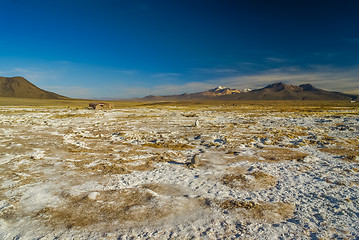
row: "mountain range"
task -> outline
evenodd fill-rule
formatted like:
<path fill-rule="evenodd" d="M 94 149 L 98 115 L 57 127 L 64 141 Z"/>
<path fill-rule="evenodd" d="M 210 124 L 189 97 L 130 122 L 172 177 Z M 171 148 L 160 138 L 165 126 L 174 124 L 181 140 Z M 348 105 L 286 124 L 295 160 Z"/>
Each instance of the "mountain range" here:
<path fill-rule="evenodd" d="M 22 77 L 0 77 L 0 97 L 9 97 L 24 98 L 47 99 L 67 99 L 67 97 L 59 95 L 55 93 L 47 91 L 44 90 L 39 88 L 24 78 Z"/>
<path fill-rule="evenodd" d="M 357 100 L 358 96 L 338 92 L 326 91 L 315 87 L 310 84 L 303 84 L 298 86 L 286 84 L 282 82 L 278 82 L 259 89 L 252 90 L 248 89 L 240 90 L 220 86 L 206 91 L 194 93 L 186 93 L 178 95 L 156 96 L 147 96 L 139 100 L 145 101 L 166 101 L 189 100 L 229 100 L 233 101 L 244 100 L 350 100 Z M 69 98 L 39 88 L 24 78 L 22 77 L 0 77 L 0 97 L 38 98 L 39 99 L 67 99 Z"/>
<path fill-rule="evenodd" d="M 161 96 L 148 96 L 143 98 L 144 100 L 153 101 L 182 100 L 203 100 L 207 99 L 218 100 L 356 100 L 358 96 L 338 92 L 326 91 L 315 87 L 310 84 L 303 84 L 298 86 L 286 84 L 282 82 L 271 84 L 263 88 L 253 90 L 247 89 L 241 91 L 232 88 L 228 88 L 220 86 L 216 88 L 207 91 L 188 94 Z"/>

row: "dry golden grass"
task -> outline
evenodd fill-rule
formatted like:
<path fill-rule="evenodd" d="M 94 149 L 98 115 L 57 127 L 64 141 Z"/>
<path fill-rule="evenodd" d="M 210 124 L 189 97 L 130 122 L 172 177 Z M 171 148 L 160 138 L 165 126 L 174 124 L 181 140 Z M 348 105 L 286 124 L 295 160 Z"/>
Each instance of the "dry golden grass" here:
<path fill-rule="evenodd" d="M 328 147 L 319 149 L 320 151 L 334 155 L 340 157 L 342 157 L 343 160 L 350 161 L 358 161 L 357 159 L 359 156 L 359 150 L 346 148 L 344 147 L 338 146 L 334 146 L 332 147 Z"/>
<path fill-rule="evenodd" d="M 122 120 L 120 119 L 129 120 L 139 120 L 137 119 L 155 118 L 163 117 L 164 116 L 156 115 L 145 115 L 139 114 L 141 115 L 133 114 L 129 114 L 131 115 L 117 117 L 117 119 Z"/>
<path fill-rule="evenodd" d="M 127 164 L 126 167 L 128 169 L 134 171 L 149 171 L 155 169 L 155 167 L 153 165 L 153 161 L 149 159 L 150 160 L 146 160 L 145 163 L 144 163 L 140 165 L 131 165 Z"/>
<path fill-rule="evenodd" d="M 219 201 L 218 203 L 220 208 L 224 209 L 231 210 L 239 208 L 243 208 L 248 209 L 254 208 L 256 204 L 254 202 L 250 201 L 243 201 L 229 200 L 225 200 L 223 201 Z"/>
<path fill-rule="evenodd" d="M 171 158 L 176 157 L 173 154 L 169 153 L 157 153 L 157 154 L 149 159 L 153 162 L 166 162 L 170 161 Z"/>
<path fill-rule="evenodd" d="M 65 166 L 69 169 L 67 170 L 77 171 L 83 173 L 91 173 L 112 175 L 113 174 L 124 174 L 131 173 L 131 170 L 127 169 L 125 164 L 119 163 L 115 161 L 107 160 L 109 161 L 102 161 L 91 158 L 91 156 L 81 155 L 77 155 L 75 156 L 71 156 L 71 160 Z M 97 158 L 95 159 L 98 159 L 98 155 Z"/>
<path fill-rule="evenodd" d="M 88 171 L 94 172 L 102 174 L 127 174 L 132 172 L 127 168 L 125 166 L 114 164 L 100 163 L 93 166 L 92 166 L 88 168 L 82 168 L 83 170 Z"/>
<path fill-rule="evenodd" d="M 231 112 L 234 111 L 239 111 L 242 113 L 253 113 L 253 111 L 257 111 L 259 113 L 266 113 L 270 112 L 279 114 L 283 113 L 291 112 L 297 115 L 300 114 L 319 114 L 323 116 L 327 116 L 338 115 L 338 113 L 333 113 L 328 111 L 344 108 L 348 111 L 348 113 L 344 112 L 343 115 L 350 114 L 358 115 L 357 111 L 359 106 L 357 103 L 351 103 L 347 101 L 224 101 L 202 100 L 180 101 L 171 101 L 149 102 L 133 99 L 135 100 L 121 101 L 105 101 L 114 105 L 114 108 L 139 108 L 143 107 L 160 109 L 189 111 L 194 110 L 210 110 Z M 46 107 L 59 107 L 82 108 L 87 108 L 90 102 L 94 102 L 93 100 L 79 99 L 68 99 L 62 100 L 42 99 L 16 98 L 0 97 L 0 106 L 23 106 Z M 348 110 L 354 110 L 351 112 Z"/>
<path fill-rule="evenodd" d="M 251 113 L 254 118 L 262 116 L 264 114 L 271 113 L 283 117 L 305 115 L 329 116 L 337 114 L 329 111 L 345 108 L 345 110 L 354 110 L 351 112 L 344 112 L 343 115 L 358 115 L 358 104 L 349 103 L 348 101 L 223 101 L 203 100 L 197 101 L 172 101 L 148 102 L 138 103 L 140 106 L 159 109 L 174 110 L 179 110 L 183 112 L 198 111 L 202 111 L 209 110 L 219 112 L 230 112 Z"/>
<path fill-rule="evenodd" d="M 162 148 L 174 150 L 185 150 L 194 148 L 195 147 L 187 144 L 175 143 L 165 143 L 167 142 L 153 143 L 149 142 L 149 143 L 142 144 L 143 147 L 160 148 Z"/>
<path fill-rule="evenodd" d="M 95 199 L 90 198 L 87 194 L 76 196 L 65 195 L 67 202 L 61 207 L 53 208 L 47 207 L 38 213 L 38 217 L 44 218 L 48 219 L 51 224 L 58 225 L 65 225 L 67 228 L 89 226 L 88 225 L 104 223 L 110 223 L 114 221 L 124 222 L 133 221 L 144 221 L 153 218 L 159 218 L 169 214 L 165 209 L 151 208 L 151 200 L 154 196 L 148 192 L 135 189 L 129 188 L 120 190 L 106 191 L 98 193 Z"/>
<path fill-rule="evenodd" d="M 95 173 L 102 174 L 110 174 L 108 175 L 117 174 L 127 174 L 132 172 L 133 171 L 149 171 L 155 169 L 151 160 L 148 160 L 144 163 L 139 165 L 135 165 L 127 164 L 134 161 L 129 161 L 126 163 L 120 163 L 120 164 L 113 162 L 102 162 L 95 164 L 97 165 L 90 166 L 86 166 L 92 161 L 84 160 L 82 161 L 77 161 L 73 162 L 76 167 L 77 168 L 73 169 L 81 172 Z"/>
<path fill-rule="evenodd" d="M 107 148 L 101 149 L 101 147 L 97 148 L 85 149 L 69 146 L 65 148 L 66 152 L 66 159 L 69 159 L 68 169 L 78 171 L 83 173 L 88 172 L 88 173 L 109 174 L 125 174 L 130 173 L 133 171 L 149 171 L 155 169 L 153 165 L 154 163 L 167 162 L 171 162 L 171 159 L 177 158 L 181 154 L 174 152 L 165 152 L 159 151 L 159 152 L 144 149 L 140 146 L 134 146 L 130 150 L 119 152 L 111 148 Z M 137 158 L 142 155 L 153 155 L 145 159 L 139 159 Z M 144 161 L 142 163 L 138 161 Z"/>
<path fill-rule="evenodd" d="M 7 221 L 12 221 L 20 217 L 20 214 L 17 208 L 13 205 L 11 205 L 11 206 L 3 208 L 0 212 L 0 219 Z M 2 199 L 1 197 L 0 199 Z"/>
<path fill-rule="evenodd" d="M 129 188 L 89 193 L 85 193 L 78 196 L 72 196 L 66 193 L 61 194 L 65 202 L 62 206 L 54 207 L 46 207 L 37 213 L 36 217 L 46 221 L 50 224 L 56 226 L 61 225 L 70 228 L 80 228 L 95 225 L 108 227 L 113 226 L 117 227 L 120 225 L 140 227 L 143 224 L 150 224 L 158 222 L 167 217 L 174 215 L 180 215 L 188 213 L 200 207 L 199 201 L 191 199 L 187 199 L 181 198 L 181 202 L 175 199 L 162 201 L 159 197 L 154 195 L 148 190 L 152 188 L 159 192 L 166 191 L 175 192 L 176 188 L 172 189 L 168 186 L 154 185 L 150 184 L 137 188 Z"/>
<path fill-rule="evenodd" d="M 5 109 L 0 110 L 0 114 L 3 115 L 13 115 L 29 113 L 47 113 L 49 112 L 47 108 L 26 109 L 19 109 L 15 108 L 13 109 L 10 107 L 8 107 Z"/>
<path fill-rule="evenodd" d="M 233 172 L 233 173 L 226 174 L 221 178 L 222 183 L 230 187 L 245 190 L 257 191 L 267 189 L 269 189 L 275 186 L 277 182 L 277 178 L 269 174 L 265 173 L 261 171 L 247 172 L 244 171 L 243 168 L 233 168 L 229 170 Z"/>
<path fill-rule="evenodd" d="M 254 156 L 244 155 L 237 155 L 235 154 L 237 153 L 229 151 L 231 152 L 227 152 L 227 154 L 233 154 L 236 156 L 232 158 L 226 158 L 225 160 L 227 164 L 228 164 L 244 161 L 253 162 L 257 162 L 261 161 L 257 158 L 259 157 Z"/>
<path fill-rule="evenodd" d="M 90 102 L 95 102 L 94 100 L 78 99 L 65 99 L 61 100 L 55 99 L 40 99 L 22 98 L 18 98 L 0 97 L 0 106 L 17 106 L 40 107 L 62 107 L 77 108 L 81 109 L 88 108 Z M 112 104 L 116 108 L 130 108 L 139 106 L 143 105 L 143 103 L 132 101 L 105 101 Z"/>
<path fill-rule="evenodd" d="M 261 220 L 271 223 L 276 223 L 281 222 L 294 216 L 295 206 L 296 205 L 288 203 L 280 202 L 263 202 L 255 203 L 251 201 L 241 201 L 230 199 L 232 200 L 217 201 L 220 208 L 225 209 L 231 211 L 235 211 L 243 218 L 250 220 L 250 219 Z"/>
<path fill-rule="evenodd" d="M 90 173 L 107 174 L 111 175 L 114 174 L 127 174 L 133 171 L 149 171 L 155 169 L 153 165 L 154 162 L 168 162 L 169 160 L 164 158 L 162 154 L 158 154 L 145 160 L 142 164 L 137 164 L 138 159 L 132 157 L 140 155 L 145 154 L 144 152 L 139 152 L 136 150 L 122 153 L 120 159 L 114 157 L 112 153 L 101 153 L 101 151 L 93 150 L 85 152 L 78 151 L 76 152 L 72 152 L 66 157 L 70 158 L 71 165 L 67 166 L 69 170 L 73 170 L 85 173 L 86 172 Z M 73 165 L 74 167 L 70 166 Z"/>
<path fill-rule="evenodd" d="M 328 153 L 339 156 L 343 156 L 349 154 L 358 155 L 359 152 L 357 150 L 345 148 L 338 146 L 340 147 L 329 147 L 321 148 L 320 151 Z"/>
<path fill-rule="evenodd" d="M 355 149 L 359 151 L 359 138 L 353 138 L 349 139 L 346 139 L 346 141 L 350 147 L 351 148 Z"/>
<path fill-rule="evenodd" d="M 259 156 L 263 158 L 265 161 L 270 162 L 276 162 L 292 160 L 299 160 L 303 158 L 308 155 L 308 154 L 286 148 L 272 147 L 268 147 L 263 149 L 263 151 L 259 153 Z"/>
<path fill-rule="evenodd" d="M 18 158 L 17 161 L 21 161 L 21 164 L 15 164 L 11 161 L 7 163 L 1 165 L 0 178 L 1 182 L 5 182 L 6 180 L 13 181 L 13 186 L 5 188 L 0 187 L 0 191 L 3 190 L 8 190 L 11 188 L 19 188 L 25 185 L 34 183 L 42 181 L 45 179 L 45 174 L 43 170 L 45 167 L 52 166 L 52 164 L 38 159 L 34 159 L 27 156 L 23 156 L 25 157 Z"/>
<path fill-rule="evenodd" d="M 303 127 L 295 127 L 291 129 L 270 130 L 268 129 L 263 129 L 266 134 L 270 133 L 275 135 L 271 137 L 272 140 L 278 142 L 284 138 L 284 137 L 287 138 L 294 139 L 298 137 L 308 136 L 307 128 Z"/>
<path fill-rule="evenodd" d="M 58 119 L 69 118 L 85 117 L 94 117 L 94 115 L 93 114 L 85 113 L 87 114 L 73 113 L 68 113 L 66 114 L 57 114 L 52 116 L 52 118 Z"/>
<path fill-rule="evenodd" d="M 88 144 L 90 142 L 86 140 L 87 139 L 81 137 L 81 138 L 78 139 L 78 142 L 82 142 L 87 144 L 86 145 L 89 145 L 91 148 L 88 147 L 86 148 L 75 145 L 71 145 L 69 144 L 63 148 L 69 153 L 74 154 L 84 155 L 87 154 L 92 154 L 94 153 L 99 154 L 99 157 L 104 155 L 105 154 L 109 154 L 113 152 L 113 148 L 111 146 L 107 146 L 99 144 Z"/>
<path fill-rule="evenodd" d="M 183 114 L 181 115 L 189 118 L 193 117 L 197 117 L 199 116 L 195 113 L 190 113 L 186 114 Z"/>

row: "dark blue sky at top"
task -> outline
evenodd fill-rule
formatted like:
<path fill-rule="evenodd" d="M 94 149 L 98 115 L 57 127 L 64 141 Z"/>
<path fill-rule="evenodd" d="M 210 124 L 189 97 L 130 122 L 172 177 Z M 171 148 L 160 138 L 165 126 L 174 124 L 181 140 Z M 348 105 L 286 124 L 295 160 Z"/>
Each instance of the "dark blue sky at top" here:
<path fill-rule="evenodd" d="M 121 92 L 121 89 L 140 88 L 137 95 L 144 95 L 153 93 L 164 94 L 174 92 L 179 86 L 188 84 L 189 91 L 204 87 L 220 82 L 240 86 L 241 82 L 249 84 L 245 77 L 258 75 L 262 76 L 276 71 L 283 75 L 288 73 L 300 75 L 304 73 L 317 75 L 330 72 L 334 69 L 355 72 L 359 63 L 359 1 L 231 1 L 195 0 L 189 1 L 181 0 L 101 0 L 73 1 L 61 0 L 5 0 L 0 3 L 1 14 L 0 19 L 1 36 L 0 41 L 0 74 L 8 76 L 15 74 L 28 76 L 29 80 L 64 94 L 74 95 L 69 88 L 77 87 L 90 96 L 133 97 L 136 93 Z M 100 83 L 118 92 L 102 89 L 97 85 L 97 92 L 87 86 Z M 339 75 L 333 82 L 341 80 Z M 356 80 L 351 78 L 352 85 Z"/>

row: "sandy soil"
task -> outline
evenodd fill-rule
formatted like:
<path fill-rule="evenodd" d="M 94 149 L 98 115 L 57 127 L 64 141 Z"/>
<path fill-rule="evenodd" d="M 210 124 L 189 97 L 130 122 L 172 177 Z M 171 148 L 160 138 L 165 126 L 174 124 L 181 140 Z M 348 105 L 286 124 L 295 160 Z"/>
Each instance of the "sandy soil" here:
<path fill-rule="evenodd" d="M 223 110 L 222 106 L 192 107 L 161 106 L 129 108 L 103 111 L 8 107 L 0 107 L 0 239 L 237 239 L 359 239 L 359 110 L 340 108 L 335 110 L 314 112 L 260 111 L 255 108 L 247 109 L 239 107 Z M 191 161 L 196 154 L 199 162 L 194 165 Z"/>

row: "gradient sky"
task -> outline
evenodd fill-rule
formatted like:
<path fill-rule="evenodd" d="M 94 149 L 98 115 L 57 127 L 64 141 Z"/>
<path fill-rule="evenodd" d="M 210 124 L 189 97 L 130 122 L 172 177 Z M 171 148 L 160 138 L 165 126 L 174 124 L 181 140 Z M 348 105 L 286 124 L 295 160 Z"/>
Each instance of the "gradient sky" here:
<path fill-rule="evenodd" d="M 71 97 L 85 98 L 126 98 L 202 91 L 221 85 L 240 89 L 263 87 L 268 84 L 281 81 L 291 84 L 311 83 L 315 86 L 325 89 L 359 94 L 359 1 L 302 0 L 298 1 L 215 0 L 1 0 L 0 5 L 0 75 L 8 77 L 15 76 L 23 76 L 41 88 Z"/>

